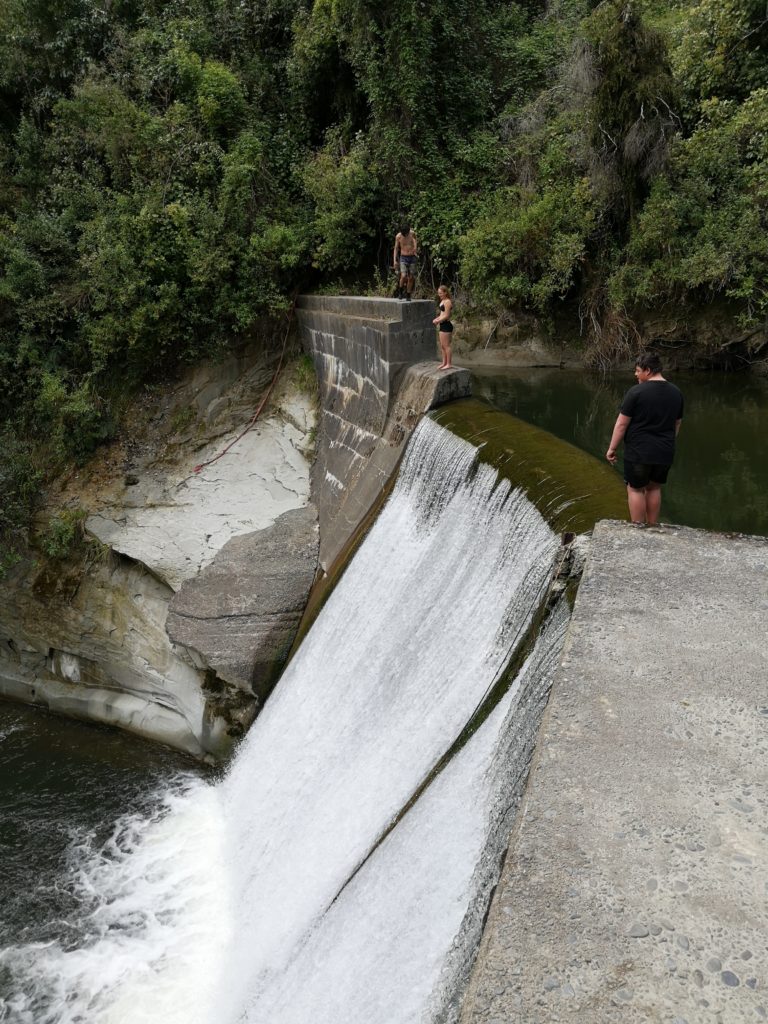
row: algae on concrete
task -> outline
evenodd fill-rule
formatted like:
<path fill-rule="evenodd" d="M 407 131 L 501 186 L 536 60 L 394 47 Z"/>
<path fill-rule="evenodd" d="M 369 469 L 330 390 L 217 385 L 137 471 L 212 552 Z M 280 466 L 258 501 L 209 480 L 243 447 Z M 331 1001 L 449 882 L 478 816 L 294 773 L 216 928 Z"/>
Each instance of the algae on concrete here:
<path fill-rule="evenodd" d="M 592 529 L 598 519 L 626 518 L 626 497 L 624 485 L 615 471 L 589 454 L 546 431 L 500 411 L 479 400 L 467 399 L 441 408 L 431 414 L 438 423 L 481 449 L 480 460 L 491 465 L 515 487 L 520 487 L 556 532 L 584 533 Z"/>

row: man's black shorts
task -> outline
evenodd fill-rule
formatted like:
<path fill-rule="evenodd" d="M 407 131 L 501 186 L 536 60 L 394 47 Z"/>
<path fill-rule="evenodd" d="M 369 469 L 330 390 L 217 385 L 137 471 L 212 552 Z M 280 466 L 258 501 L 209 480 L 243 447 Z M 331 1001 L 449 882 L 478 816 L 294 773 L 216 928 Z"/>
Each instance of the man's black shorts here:
<path fill-rule="evenodd" d="M 651 482 L 662 484 L 666 483 L 670 465 L 665 465 L 638 463 L 631 463 L 624 461 L 624 480 L 631 488 L 639 490 L 643 489 Z"/>

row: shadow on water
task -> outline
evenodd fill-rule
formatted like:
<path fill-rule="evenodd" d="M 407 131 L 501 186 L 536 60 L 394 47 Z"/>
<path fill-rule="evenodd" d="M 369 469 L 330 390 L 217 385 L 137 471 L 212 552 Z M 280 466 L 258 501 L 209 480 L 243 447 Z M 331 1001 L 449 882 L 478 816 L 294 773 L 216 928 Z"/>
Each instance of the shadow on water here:
<path fill-rule="evenodd" d="M 675 463 L 665 489 L 662 519 L 690 526 L 721 531 L 768 535 L 768 463 L 763 454 L 768 428 L 768 381 L 745 375 L 715 373 L 693 374 L 667 374 L 683 391 L 686 407 Z M 484 370 L 473 373 L 473 393 L 501 409 L 542 428 L 603 461 L 622 395 L 634 382 L 631 372 L 606 377 L 579 371 L 550 369 Z M 620 469 L 611 471 L 621 483 Z"/>

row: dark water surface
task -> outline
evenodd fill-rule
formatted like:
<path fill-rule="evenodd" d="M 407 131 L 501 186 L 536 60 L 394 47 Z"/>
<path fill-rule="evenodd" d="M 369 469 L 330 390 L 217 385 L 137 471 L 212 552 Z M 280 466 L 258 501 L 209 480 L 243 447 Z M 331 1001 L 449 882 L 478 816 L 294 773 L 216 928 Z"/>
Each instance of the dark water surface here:
<path fill-rule="evenodd" d="M 668 373 L 666 377 L 682 389 L 686 405 L 675 462 L 663 493 L 662 520 L 718 531 L 768 535 L 768 381 L 745 375 L 713 373 L 690 375 Z M 473 372 L 473 393 L 501 409 L 546 429 L 603 460 L 624 391 L 635 383 L 632 372 L 607 376 L 564 369 L 477 370 Z"/>
<path fill-rule="evenodd" d="M 111 837 L 117 821 L 125 815 L 150 811 L 158 805 L 158 791 L 167 789 L 170 782 L 201 774 L 194 762 L 165 749 L 109 729 L 66 720 L 41 711 L 0 701 L 0 948 L 21 942 L 58 940 L 65 946 L 79 937 L 68 932 L 79 915 L 76 902 L 83 899 L 64 883 L 73 873 L 79 855 L 89 849 L 98 849 Z M 0 1001 L 5 980 L 0 970 Z"/>

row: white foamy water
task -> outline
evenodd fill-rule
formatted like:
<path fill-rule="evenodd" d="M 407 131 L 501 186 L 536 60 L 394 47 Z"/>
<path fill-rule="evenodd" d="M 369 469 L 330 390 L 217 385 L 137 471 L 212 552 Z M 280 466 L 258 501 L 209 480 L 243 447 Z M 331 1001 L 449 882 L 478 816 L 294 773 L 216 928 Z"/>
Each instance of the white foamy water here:
<path fill-rule="evenodd" d="M 184 788 L 167 792 L 152 817 L 131 816 L 120 821 L 109 844 L 95 852 L 86 845 L 72 848 L 69 883 L 78 892 L 83 908 L 82 916 L 71 923 L 78 940 L 72 949 L 59 943 L 37 944 L 0 951 L 0 967 L 7 969 L 15 979 L 15 992 L 0 1001 L 0 1020 L 23 1024 L 116 1024 L 157 1021 L 170 1022 L 214 1020 L 214 980 L 224 967 L 218 960 L 230 942 L 232 911 L 226 902 L 228 890 L 215 875 L 215 865 L 221 862 L 223 829 L 219 802 L 213 787 L 191 780 Z"/>
<path fill-rule="evenodd" d="M 523 769 L 502 739 L 517 709 L 521 691 L 531 686 L 548 687 L 567 618 L 562 613 L 554 618 L 512 687 L 486 721 L 376 850 L 309 934 L 287 969 L 253 992 L 243 1020 L 276 1024 L 403 1024 L 454 1019 L 456 992 L 479 942 L 485 912 L 508 834 L 509 785 Z"/>
<path fill-rule="evenodd" d="M 79 922 L 83 940 L 70 951 L 54 946 L 4 951 L 0 960 L 18 979 L 17 995 L 0 1019 L 27 1024 L 280 1024 L 398 1024 L 439 1019 L 461 962 L 454 952 L 480 924 L 466 925 L 489 882 L 488 851 L 497 841 L 505 766 L 512 755 L 498 751 L 514 711 L 517 686 L 391 832 L 384 835 L 460 734 L 528 628 L 551 577 L 558 542 L 534 506 L 477 460 L 477 450 L 427 419 L 414 433 L 394 492 L 245 741 L 228 776 L 217 788 L 198 785 L 170 799 L 155 820 L 125 823 L 115 850 L 85 859 L 79 879 L 94 908 Z"/>

